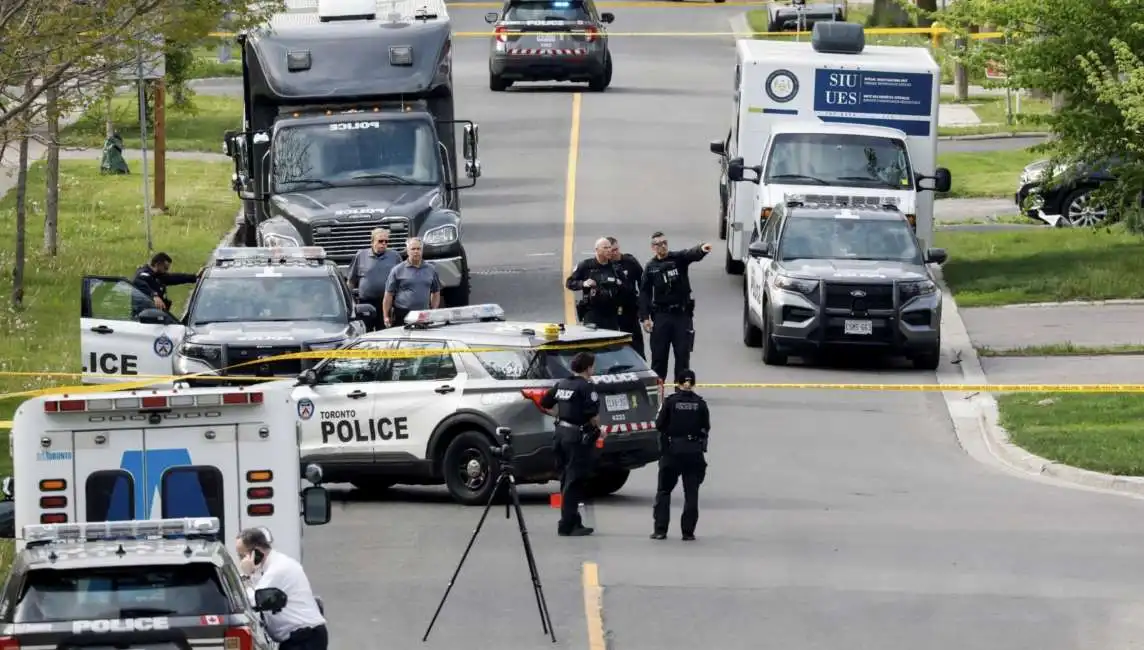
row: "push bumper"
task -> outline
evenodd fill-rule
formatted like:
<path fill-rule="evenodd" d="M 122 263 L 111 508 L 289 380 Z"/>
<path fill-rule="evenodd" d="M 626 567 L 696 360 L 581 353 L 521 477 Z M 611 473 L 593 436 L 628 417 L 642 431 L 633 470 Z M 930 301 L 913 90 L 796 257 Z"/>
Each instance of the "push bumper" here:
<path fill-rule="evenodd" d="M 588 81 L 605 73 L 605 58 L 603 50 L 581 47 L 525 48 L 494 53 L 490 60 L 490 72 L 506 81 Z"/>
<path fill-rule="evenodd" d="M 785 352 L 798 353 L 816 352 L 829 348 L 855 348 L 908 356 L 930 351 L 940 343 L 941 299 L 940 292 L 914 298 L 902 305 L 889 309 L 873 309 L 856 312 L 850 309 L 821 307 L 804 296 L 788 292 L 779 292 L 769 305 L 773 336 L 776 346 Z"/>

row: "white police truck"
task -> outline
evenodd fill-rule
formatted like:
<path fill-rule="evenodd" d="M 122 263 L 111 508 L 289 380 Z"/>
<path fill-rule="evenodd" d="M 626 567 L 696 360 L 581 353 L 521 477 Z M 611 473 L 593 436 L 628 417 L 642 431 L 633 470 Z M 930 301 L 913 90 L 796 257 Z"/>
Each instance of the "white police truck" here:
<path fill-rule="evenodd" d="M 321 483 L 321 467 L 309 464 L 304 472 L 311 485 L 300 490 L 302 474 L 294 405 L 288 387 L 266 387 L 170 389 L 46 395 L 21 403 L 13 420 L 10 443 L 15 469 L 16 532 L 29 525 L 211 517 L 220 520 L 223 538 L 233 538 L 244 528 L 263 527 L 269 531 L 276 547 L 292 557 L 301 558 L 302 524 L 321 525 L 330 520 L 330 497 Z"/>

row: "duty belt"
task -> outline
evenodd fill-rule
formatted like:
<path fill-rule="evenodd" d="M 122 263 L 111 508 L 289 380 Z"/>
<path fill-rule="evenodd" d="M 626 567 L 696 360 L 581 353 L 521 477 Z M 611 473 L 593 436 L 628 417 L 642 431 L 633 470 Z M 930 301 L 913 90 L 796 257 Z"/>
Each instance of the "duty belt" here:
<path fill-rule="evenodd" d="M 680 312 L 684 312 L 688 309 L 686 304 L 669 304 L 667 305 L 655 305 L 654 311 L 659 312 L 673 313 Z"/>
<path fill-rule="evenodd" d="M 556 419 L 556 426 L 561 426 L 573 428 L 578 429 L 582 428 L 586 424 L 577 424 L 561 419 Z"/>
<path fill-rule="evenodd" d="M 695 435 L 681 435 L 679 436 L 668 436 L 669 440 L 685 440 L 695 442 L 699 442 L 703 441 L 706 437 Z"/>

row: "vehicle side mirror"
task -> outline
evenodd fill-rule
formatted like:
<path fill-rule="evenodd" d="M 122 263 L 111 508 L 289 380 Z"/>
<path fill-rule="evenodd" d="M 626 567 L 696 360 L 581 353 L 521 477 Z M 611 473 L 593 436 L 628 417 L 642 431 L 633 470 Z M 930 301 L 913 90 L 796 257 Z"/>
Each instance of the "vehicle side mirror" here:
<path fill-rule="evenodd" d="M 376 322 L 378 315 L 378 311 L 373 305 L 361 303 L 354 306 L 354 314 L 355 318 L 372 325 Z"/>
<path fill-rule="evenodd" d="M 466 124 L 463 133 L 463 158 L 466 160 L 474 160 L 476 153 L 476 135 L 471 124 Z"/>
<path fill-rule="evenodd" d="M 746 167 L 741 157 L 729 160 L 727 169 L 728 179 L 735 182 L 748 181 L 758 183 L 761 176 L 761 167 Z M 755 178 L 746 178 L 743 173 L 747 170 L 752 170 L 755 174 Z"/>
<path fill-rule="evenodd" d="M 305 479 L 316 486 L 320 485 L 323 479 L 323 471 L 320 465 L 312 463 L 306 466 L 305 471 Z"/>
<path fill-rule="evenodd" d="M 494 24 L 499 19 L 499 14 L 495 12 L 490 12 L 485 14 L 484 18 L 487 24 Z"/>
<path fill-rule="evenodd" d="M 925 252 L 924 261 L 927 263 L 931 263 L 940 265 L 945 263 L 948 258 L 947 250 L 940 248 L 928 248 Z"/>
<path fill-rule="evenodd" d="M 917 175 L 918 190 L 923 191 L 948 192 L 951 187 L 951 172 L 946 168 L 938 167 L 933 176 Z M 924 180 L 933 180 L 932 186 L 926 187 L 920 183 Z"/>
<path fill-rule="evenodd" d="M 228 130 L 224 132 L 223 139 L 223 146 L 224 152 L 227 157 L 234 158 L 235 156 L 237 147 L 236 142 L 238 132 L 233 130 Z"/>
<path fill-rule="evenodd" d="M 603 12 L 600 17 L 601 22 L 608 24 L 614 23 L 615 18 L 614 14 L 609 12 Z"/>
<path fill-rule="evenodd" d="M 162 310 L 153 307 L 142 310 L 136 317 L 136 321 L 143 324 L 165 325 L 175 323 L 174 317 Z"/>
<path fill-rule="evenodd" d="M 284 609 L 288 601 L 286 593 L 281 589 L 274 587 L 257 589 L 254 593 L 254 610 L 261 612 L 278 613 Z"/>
<path fill-rule="evenodd" d="M 329 522 L 331 518 L 331 500 L 328 492 L 325 488 L 314 486 L 303 488 L 301 493 L 303 522 L 307 525 L 323 525 Z"/>
<path fill-rule="evenodd" d="M 300 386 L 304 385 L 309 386 L 314 386 L 317 382 L 317 375 L 315 371 L 311 369 L 308 369 L 301 372 L 298 376 L 296 386 Z"/>
<path fill-rule="evenodd" d="M 771 250 L 770 243 L 768 242 L 757 241 L 750 244 L 748 250 L 749 256 L 753 258 L 765 258 L 770 256 Z"/>
<path fill-rule="evenodd" d="M 717 155 L 722 156 L 726 155 L 726 150 L 724 142 L 720 140 L 715 140 L 710 142 L 709 146 L 710 152 Z"/>

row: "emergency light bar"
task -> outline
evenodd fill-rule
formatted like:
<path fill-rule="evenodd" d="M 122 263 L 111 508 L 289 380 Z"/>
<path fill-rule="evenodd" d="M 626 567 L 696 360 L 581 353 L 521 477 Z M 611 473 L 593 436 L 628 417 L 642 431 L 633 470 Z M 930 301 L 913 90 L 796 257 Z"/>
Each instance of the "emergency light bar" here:
<path fill-rule="evenodd" d="M 216 249 L 214 257 L 216 264 L 224 262 L 268 263 L 282 261 L 315 261 L 320 262 L 326 260 L 326 254 L 324 248 L 319 246 L 307 246 L 305 247 L 261 247 L 253 248 L 231 247 L 223 247 Z"/>
<path fill-rule="evenodd" d="M 461 307 L 414 311 L 406 315 L 405 326 L 424 326 L 494 321 L 505 321 L 505 312 L 499 305 L 491 303 Z"/>
<path fill-rule="evenodd" d="M 174 408 L 220 406 L 243 405 L 259 405 L 263 403 L 263 394 L 259 392 L 248 392 L 241 388 L 219 393 L 196 394 L 149 395 L 137 396 L 133 390 L 128 397 L 70 398 L 65 394 L 61 399 L 45 400 L 44 405 L 44 413 L 50 413 L 163 410 Z"/>
<path fill-rule="evenodd" d="M 57 542 L 76 542 L 100 540 L 137 540 L 170 537 L 185 537 L 218 535 L 221 530 L 219 518 L 180 518 L 171 519 L 95 522 L 56 524 L 27 525 L 23 527 L 23 538 L 27 544 L 43 544 Z"/>

